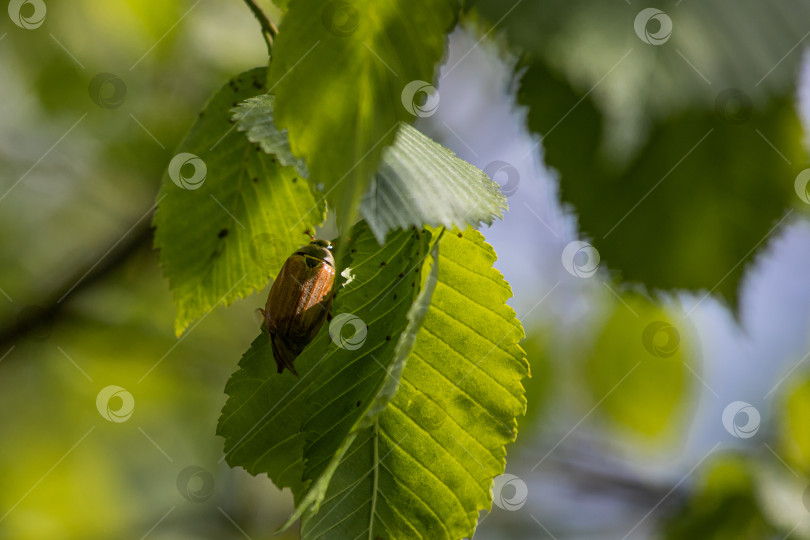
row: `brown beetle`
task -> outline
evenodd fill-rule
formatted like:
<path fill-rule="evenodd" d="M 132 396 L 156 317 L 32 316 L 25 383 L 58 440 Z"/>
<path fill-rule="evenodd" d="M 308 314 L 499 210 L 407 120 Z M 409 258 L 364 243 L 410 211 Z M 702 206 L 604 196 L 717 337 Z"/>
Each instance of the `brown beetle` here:
<path fill-rule="evenodd" d="M 261 310 L 266 328 L 270 336 L 273 353 L 280 374 L 286 368 L 298 377 L 293 361 L 317 334 L 327 317 L 333 297 L 332 290 L 335 274 L 335 264 L 331 249 L 331 242 L 311 237 L 311 243 L 302 247 L 287 259 L 269 292 L 265 310 Z"/>

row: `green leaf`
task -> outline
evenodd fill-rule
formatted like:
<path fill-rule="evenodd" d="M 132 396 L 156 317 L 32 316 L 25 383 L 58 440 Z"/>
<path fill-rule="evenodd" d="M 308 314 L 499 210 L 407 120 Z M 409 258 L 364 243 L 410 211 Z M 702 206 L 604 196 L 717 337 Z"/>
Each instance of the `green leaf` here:
<path fill-rule="evenodd" d="M 237 124 L 238 131 L 243 131 L 251 142 L 259 144 L 266 153 L 275 155 L 279 162 L 285 166 L 294 166 L 301 176 L 308 177 L 309 175 L 304 161 L 295 157 L 291 152 L 286 130 L 279 130 L 274 124 L 273 115 L 275 96 L 268 94 L 262 94 L 245 100 L 232 110 L 232 118 Z"/>
<path fill-rule="evenodd" d="M 709 109 L 693 109 L 653 125 L 647 142 L 627 163 L 618 163 L 604 152 L 604 120 L 588 93 L 578 92 L 539 62 L 530 68 L 521 82 L 520 101 L 529 107 L 529 128 L 544 135 L 545 163 L 559 171 L 562 200 L 576 207 L 581 227 L 608 266 L 621 272 L 623 280 L 642 282 L 651 288 L 704 290 L 715 292 L 736 306 L 738 284 L 746 264 L 780 224 L 794 199 L 793 180 L 805 157 L 801 145 L 801 128 L 794 109 L 793 98 L 773 99 L 751 111 L 744 124 L 733 123 Z"/>
<path fill-rule="evenodd" d="M 288 129 L 292 152 L 305 160 L 315 183 L 323 183 L 331 206 L 336 210 L 339 224 L 348 228 L 356 215 L 361 198 L 378 167 L 384 148 L 393 142 L 399 120 L 413 120 L 414 101 L 407 101 L 403 106 L 403 92 L 411 81 L 432 81 L 436 64 L 445 52 L 445 33 L 453 27 L 459 6 L 457 0 L 375 1 L 298 0 L 290 5 L 274 47 L 274 55 L 269 78 L 271 90 L 276 96 L 276 124 L 283 129 Z"/>
<path fill-rule="evenodd" d="M 733 116 L 744 117 L 749 105 L 756 110 L 774 96 L 787 96 L 793 93 L 802 56 L 799 44 L 805 41 L 810 5 L 802 0 L 776 0 L 767 3 L 745 0 L 735 3 L 732 10 L 727 0 L 704 0 L 700 2 L 655 3 L 662 13 L 650 20 L 651 12 L 642 13 L 648 5 L 629 4 L 618 6 L 596 0 L 525 0 L 516 4 L 494 0 L 472 0 L 465 5 L 473 6 L 501 32 L 505 33 L 510 44 L 535 59 L 557 69 L 582 93 L 591 93 L 604 115 L 609 118 L 620 138 L 642 143 L 650 120 L 659 121 L 690 108 L 721 109 Z M 671 22 L 671 33 L 655 45 L 645 41 L 647 32 L 657 35 L 664 21 Z M 729 100 L 728 89 L 738 89 L 745 97 Z M 559 117 L 568 109 L 560 109 Z"/>
<path fill-rule="evenodd" d="M 501 218 L 506 207 L 506 199 L 495 183 L 476 167 L 458 158 L 450 151 L 409 125 L 402 123 L 393 144 L 384 150 L 379 170 L 363 197 L 359 211 L 381 243 L 389 230 L 423 225 L 452 227 L 477 226 L 481 221 L 490 225 L 495 217 Z"/>
<path fill-rule="evenodd" d="M 524 333 L 506 301 L 512 293 L 498 272 L 492 268 L 494 253 L 478 232 L 469 229 L 462 234 L 446 234 L 439 243 L 438 281 L 426 316 L 400 380 L 400 388 L 387 408 L 372 425 L 355 433 L 335 471 L 318 512 L 308 511 L 302 518 L 302 538 L 354 538 L 360 536 L 391 538 L 423 537 L 456 539 L 473 535 L 480 510 L 491 508 L 491 479 L 505 470 L 505 444 L 516 439 L 516 415 L 524 413 L 526 405 L 520 380 L 528 375 L 528 365 L 518 344 Z"/>
<path fill-rule="evenodd" d="M 509 287 L 492 265 L 496 255 L 476 230 L 443 235 L 426 259 L 427 235 L 418 239 L 413 231 L 392 233 L 381 249 L 367 226 L 360 224 L 352 233 L 350 268 L 344 273 L 347 283 L 335 299 L 335 313 L 352 312 L 369 326 L 363 346 L 353 352 L 335 346 L 324 329 L 295 362 L 302 379 L 274 374 L 267 338 L 259 337 L 228 384 L 229 399 L 219 423 L 219 433 L 225 437 L 229 464 L 245 466 L 252 473 L 267 472 L 279 486 L 292 486 L 298 507 L 294 519 L 300 514 L 302 538 L 406 537 L 426 536 L 455 539 L 473 535 L 479 511 L 491 507 L 491 479 L 505 470 L 505 444 L 516 439 L 516 416 L 526 410 L 521 379 L 528 375 L 528 365 L 518 344 L 524 331 L 505 301 L 512 295 Z"/>
<path fill-rule="evenodd" d="M 625 293 L 614 307 L 598 335 L 591 353 L 582 367 L 584 380 L 594 403 L 599 403 L 598 412 L 625 433 L 642 442 L 668 441 L 680 431 L 693 375 L 688 372 L 692 349 L 688 332 L 666 310 L 638 294 Z"/>
<path fill-rule="evenodd" d="M 279 487 L 291 487 L 297 498 L 302 494 L 304 467 L 302 458 L 306 436 L 321 421 L 329 421 L 328 415 L 346 412 L 356 420 L 381 405 L 373 398 L 385 386 L 387 368 L 397 356 L 408 355 L 408 337 L 400 338 L 407 325 L 411 307 L 421 290 L 422 260 L 426 254 L 429 235 L 410 230 L 392 234 L 383 248 L 379 246 L 367 226 L 361 222 L 353 229 L 348 253 L 349 265 L 342 273 L 340 286 L 332 307 L 333 318 L 295 361 L 300 380 L 286 372 L 280 375 L 275 372 L 269 340 L 265 332 L 257 338 L 240 363 L 240 368 L 227 383 L 226 392 L 231 396 L 223 409 L 217 432 L 226 438 L 225 448 L 229 465 L 240 465 L 253 474 L 266 472 Z M 369 326 L 360 349 L 338 347 L 339 337 L 330 338 L 330 326 L 334 331 L 340 316 L 353 315 L 358 323 Z M 353 424 L 351 419 L 336 427 L 337 435 L 323 439 L 317 448 L 326 456 L 337 451 Z M 319 412 L 324 399 L 333 397 L 338 391 L 344 392 L 340 400 Z M 352 324 L 344 324 L 346 332 L 338 334 L 351 341 Z"/>
<path fill-rule="evenodd" d="M 160 260 L 177 305 L 175 329 L 178 336 L 194 320 L 204 316 L 219 304 L 226 305 L 265 286 L 291 252 L 301 244 L 303 231 L 323 222 L 325 208 L 314 189 L 290 167 L 282 167 L 275 158 L 262 152 L 233 127 L 229 111 L 235 104 L 262 90 L 266 72 L 265 68 L 257 68 L 239 75 L 222 88 L 209 102 L 177 153 L 194 155 L 179 158 L 169 167 L 177 182 L 165 177 L 158 199 L 159 205 L 154 219 L 156 247 L 160 249 Z M 200 171 L 204 171 L 204 179 L 198 182 Z M 192 171 L 184 170 L 195 165 Z"/>
<path fill-rule="evenodd" d="M 781 408 L 784 414 L 780 415 L 781 424 L 779 433 L 780 437 L 781 453 L 790 464 L 806 474 L 810 473 L 810 431 L 808 427 L 810 423 L 810 378 L 805 378 L 794 383 L 787 393 Z"/>

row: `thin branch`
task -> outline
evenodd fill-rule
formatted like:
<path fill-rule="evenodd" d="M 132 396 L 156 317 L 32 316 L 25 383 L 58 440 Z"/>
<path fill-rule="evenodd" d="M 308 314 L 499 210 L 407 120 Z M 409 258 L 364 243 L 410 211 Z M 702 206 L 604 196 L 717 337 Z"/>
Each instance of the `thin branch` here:
<path fill-rule="evenodd" d="M 101 254 L 109 252 L 102 262 L 89 270 L 84 267 L 80 268 L 67 278 L 60 287 L 37 301 L 39 308 L 26 310 L 20 313 L 16 320 L 7 326 L 0 328 L 0 351 L 4 351 L 20 340 L 40 330 L 49 328 L 63 312 L 63 306 L 69 302 L 59 300 L 69 292 L 71 297 L 77 295 L 81 290 L 86 289 L 105 278 L 125 263 L 136 253 L 145 247 L 151 249 L 152 236 L 151 217 L 142 220 L 121 243 L 111 250 L 100 251 Z"/>
<path fill-rule="evenodd" d="M 272 48 L 274 39 L 278 32 L 277 28 L 273 23 L 256 3 L 255 0 L 244 0 L 247 5 L 253 13 L 261 25 L 263 37 L 267 45 L 268 50 L 268 54 L 272 56 Z"/>

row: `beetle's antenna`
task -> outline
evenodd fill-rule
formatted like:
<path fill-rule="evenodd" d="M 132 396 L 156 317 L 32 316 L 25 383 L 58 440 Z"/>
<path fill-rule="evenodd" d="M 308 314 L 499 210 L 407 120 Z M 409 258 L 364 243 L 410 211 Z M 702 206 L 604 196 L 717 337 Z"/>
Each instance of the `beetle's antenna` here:
<path fill-rule="evenodd" d="M 303 234 L 307 235 L 310 239 L 310 241 L 314 241 L 315 239 L 315 237 L 312 232 L 308 227 L 303 233 Z"/>

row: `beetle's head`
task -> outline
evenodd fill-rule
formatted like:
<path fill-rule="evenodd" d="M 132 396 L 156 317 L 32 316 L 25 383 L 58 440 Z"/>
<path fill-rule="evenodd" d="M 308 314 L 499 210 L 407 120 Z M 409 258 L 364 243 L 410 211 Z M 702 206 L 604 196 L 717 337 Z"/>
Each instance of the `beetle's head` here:
<path fill-rule="evenodd" d="M 317 239 L 313 237 L 311 240 L 310 244 L 322 247 L 331 251 L 333 246 L 332 245 L 328 240 L 321 239 Z"/>
<path fill-rule="evenodd" d="M 297 249 L 296 254 L 309 256 L 321 260 L 334 268 L 335 264 L 332 252 L 332 245 L 329 241 L 321 239 L 317 239 L 310 235 L 311 241 L 308 245 L 302 246 L 298 251 Z M 306 233 L 310 234 L 308 230 Z"/>

